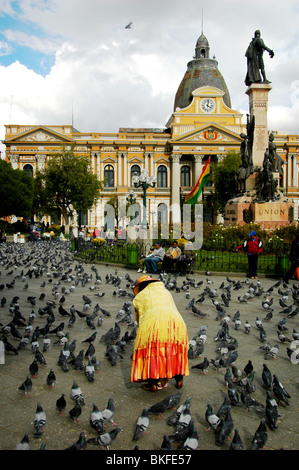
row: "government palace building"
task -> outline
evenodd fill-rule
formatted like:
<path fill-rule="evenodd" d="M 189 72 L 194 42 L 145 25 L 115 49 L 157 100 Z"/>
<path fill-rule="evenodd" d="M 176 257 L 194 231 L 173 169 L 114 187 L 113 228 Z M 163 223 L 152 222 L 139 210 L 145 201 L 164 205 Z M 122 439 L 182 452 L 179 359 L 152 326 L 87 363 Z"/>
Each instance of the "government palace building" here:
<path fill-rule="evenodd" d="M 44 169 L 52 155 L 64 148 L 68 150 L 73 149 L 75 155 L 83 155 L 89 157 L 91 170 L 104 184 L 94 207 L 82 216 L 81 224 L 91 228 L 104 225 L 105 204 L 115 195 L 125 199 L 131 189 L 137 193 L 137 203 L 142 204 L 143 191 L 134 187 L 131 179 L 135 173 L 140 174 L 145 169 L 157 178 L 155 187 L 147 189 L 147 219 L 150 225 L 159 221 L 175 221 L 170 207 L 180 203 L 196 183 L 209 156 L 212 167 L 215 162 L 223 160 L 229 152 L 234 151 L 239 153 L 242 140 L 240 134 L 246 131 L 243 115 L 232 107 L 229 91 L 215 59 L 210 57 L 210 50 L 208 41 L 203 32 L 197 40 L 194 58 L 188 62 L 186 71 L 175 95 L 173 111 L 164 128 L 121 128 L 115 133 L 89 132 L 80 132 L 71 125 L 6 125 L 5 141 L 7 161 L 11 162 L 13 168 L 22 169 L 34 177 L 36 171 Z M 298 157 L 299 135 L 281 134 L 273 131 L 277 152 L 283 158 L 283 186 L 286 196 L 294 201 L 294 218 L 298 220 Z M 208 197 L 212 188 L 208 186 L 204 188 L 203 197 Z M 211 216 L 209 220 L 214 223 L 223 222 L 219 217 Z M 124 220 L 124 226 L 129 222 Z M 63 224 L 68 221 L 59 221 Z"/>

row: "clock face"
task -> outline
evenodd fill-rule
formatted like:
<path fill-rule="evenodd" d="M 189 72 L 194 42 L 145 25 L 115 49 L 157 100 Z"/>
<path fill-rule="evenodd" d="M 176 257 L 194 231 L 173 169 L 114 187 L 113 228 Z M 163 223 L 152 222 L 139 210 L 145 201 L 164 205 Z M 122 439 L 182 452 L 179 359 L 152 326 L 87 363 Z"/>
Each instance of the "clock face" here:
<path fill-rule="evenodd" d="M 205 98 L 201 100 L 200 106 L 202 111 L 206 113 L 210 113 L 214 111 L 216 106 L 214 99 L 210 98 Z"/>

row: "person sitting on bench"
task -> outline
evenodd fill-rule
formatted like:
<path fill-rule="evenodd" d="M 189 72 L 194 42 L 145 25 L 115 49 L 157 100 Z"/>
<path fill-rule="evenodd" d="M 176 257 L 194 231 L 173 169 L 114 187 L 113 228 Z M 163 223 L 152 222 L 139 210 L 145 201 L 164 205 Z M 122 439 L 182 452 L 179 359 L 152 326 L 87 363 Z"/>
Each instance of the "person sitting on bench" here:
<path fill-rule="evenodd" d="M 163 259 L 162 266 L 162 271 L 165 272 L 169 272 L 173 266 L 179 259 L 182 253 L 177 241 L 173 241 L 172 247 L 169 248 L 166 253 Z"/>

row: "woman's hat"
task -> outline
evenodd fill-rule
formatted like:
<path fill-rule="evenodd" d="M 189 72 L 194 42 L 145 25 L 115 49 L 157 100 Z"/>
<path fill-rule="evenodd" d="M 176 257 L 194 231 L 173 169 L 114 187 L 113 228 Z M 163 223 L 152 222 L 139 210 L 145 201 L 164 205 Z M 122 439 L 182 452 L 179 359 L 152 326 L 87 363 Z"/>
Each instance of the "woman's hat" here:
<path fill-rule="evenodd" d="M 158 279 L 154 279 L 152 278 L 148 275 L 142 275 L 138 280 L 133 290 L 133 292 L 136 296 L 138 293 L 140 288 L 140 284 L 144 282 L 153 282 L 158 281 Z"/>

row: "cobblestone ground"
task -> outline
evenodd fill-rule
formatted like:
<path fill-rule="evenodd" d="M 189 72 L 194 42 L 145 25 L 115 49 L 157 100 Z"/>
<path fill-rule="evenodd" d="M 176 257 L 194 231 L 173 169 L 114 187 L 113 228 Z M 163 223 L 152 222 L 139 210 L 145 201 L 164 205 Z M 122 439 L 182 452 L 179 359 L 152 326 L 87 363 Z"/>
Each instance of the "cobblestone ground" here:
<path fill-rule="evenodd" d="M 111 446 L 110 450 L 133 450 L 137 443 L 140 450 L 160 450 L 163 436 L 175 433 L 175 427 L 166 422 L 174 410 L 168 410 L 161 415 L 151 415 L 147 431 L 137 442 L 133 441 L 133 433 L 137 419 L 142 410 L 177 392 L 173 380 L 169 381 L 168 387 L 155 393 L 144 391 L 139 384 L 132 384 L 129 380 L 132 343 L 128 343 L 114 367 L 105 357 L 106 345 L 99 340 L 118 321 L 121 329 L 120 337 L 133 331 L 134 314 L 128 323 L 120 311 L 126 302 L 131 302 L 132 288 L 126 274 L 134 281 L 139 277 L 138 272 L 121 267 L 102 264 L 92 265 L 75 259 L 67 242 L 32 244 L 0 245 L 0 270 L 1 298 L 5 298 L 0 309 L 1 332 L 14 318 L 10 306 L 14 297 L 18 296 L 19 310 L 28 326 L 30 313 L 34 312 L 33 329 L 45 327 L 49 314 L 41 314 L 47 303 L 54 302 L 53 310 L 55 319 L 49 331 L 64 322 L 63 333 L 68 334 L 69 344 L 76 340 L 75 356 L 83 349 L 85 355 L 89 344 L 81 342 L 96 331 L 97 335 L 93 343 L 96 359 L 100 363 L 93 382 L 89 382 L 83 370 L 75 370 L 71 364 L 65 373 L 58 364 L 58 358 L 63 348 L 56 333 L 50 333 L 51 345 L 43 354 L 47 364 L 39 364 L 37 376 L 32 378 L 33 385 L 28 397 L 19 388 L 29 373 L 29 366 L 35 357 L 30 342 L 27 348 L 19 350 L 17 354 L 5 352 L 0 365 L 1 389 L 0 426 L 0 449 L 13 451 L 28 429 L 30 450 L 38 450 L 44 444 L 47 450 L 63 450 L 78 440 L 79 432 L 85 432 L 88 438 L 97 437 L 97 433 L 89 423 L 93 402 L 101 410 L 105 409 L 109 398 L 113 398 L 115 405 L 114 422 L 123 429 Z M 279 302 L 284 296 L 288 305 L 293 303 L 292 295 L 299 282 L 277 286 L 277 279 L 265 278 L 249 280 L 244 276 L 228 273 L 223 276 L 197 273 L 184 277 L 177 277 L 177 288 L 172 291 L 175 302 L 187 325 L 189 341 L 198 334 L 201 327 L 206 325 L 207 335 L 202 356 L 190 360 L 190 374 L 185 379 L 180 403 L 191 397 L 191 414 L 198 433 L 198 450 L 228 450 L 231 442 L 227 439 L 222 446 L 215 446 L 216 436 L 214 431 L 208 431 L 205 419 L 206 404 L 211 403 L 216 413 L 228 393 L 224 377 L 226 368 L 217 371 L 211 363 L 204 374 L 192 366 L 202 362 L 204 357 L 215 360 L 220 342 L 215 340 L 221 328 L 221 321 L 211 296 L 206 294 L 204 302 L 196 302 L 207 289 L 217 294 L 216 299 L 224 306 L 221 296 L 230 285 L 231 299 L 224 315 L 230 315 L 229 334 L 237 340 L 238 357 L 234 365 L 242 371 L 250 358 L 255 371 L 252 397 L 266 405 L 266 392 L 262 379 L 263 363 L 267 364 L 272 374 L 276 374 L 279 380 L 290 394 L 289 405 L 279 404 L 278 428 L 274 431 L 267 427 L 268 437 L 265 448 L 269 450 L 297 450 L 299 446 L 298 402 L 299 368 L 288 358 L 287 347 L 295 347 L 294 343 L 282 343 L 278 338 L 277 323 L 285 317 L 288 330 L 284 334 L 292 340 L 293 329 L 299 330 L 297 317 L 287 318 Z M 265 414 L 265 408 L 254 408 L 247 411 L 241 400 L 239 405 L 231 407 L 234 429 L 238 428 L 245 450 L 250 449 L 253 436 Z M 107 316 L 98 311 L 94 321 L 95 329 L 87 325 L 86 318 L 75 314 L 76 322 L 68 327 L 69 317 L 59 313 L 60 300 L 64 297 L 63 307 L 69 314 L 72 304 L 79 311 L 91 315 L 97 305 L 111 313 Z M 68 414 L 75 404 L 70 395 L 74 379 L 81 388 L 85 403 L 77 423 Z M 33 422 L 37 402 L 40 402 L 46 414 L 46 424 L 41 438 L 35 438 Z M 262 306 L 268 288 L 272 288 L 268 294 L 273 300 L 273 318 L 264 320 L 268 312 Z M 265 359 L 264 344 L 279 345 L 277 358 Z M 56 409 L 56 401 L 64 393 L 68 403 L 62 417 Z M 241 303 L 240 298 L 250 291 L 250 287 L 260 289 L 259 283 L 264 292 Z M 5 337 L 16 349 L 21 341 L 5 329 Z M 45 379 L 52 367 L 56 375 L 54 388 L 49 387 Z M 265 342 L 261 341 L 260 332 L 255 323 L 257 317 L 262 321 L 266 336 Z M 187 307 L 192 298 L 204 316 L 196 315 Z M 241 325 L 237 331 L 232 317 L 239 309 Z M 245 334 L 244 325 L 247 320 L 251 325 L 251 334 Z M 98 445 L 87 444 L 87 450 L 101 450 Z M 91 300 L 89 307 L 84 306 L 83 294 Z M 26 327 L 20 326 L 16 328 L 24 338 Z M 40 334 L 38 341 L 42 352 L 44 336 Z M 108 423 L 105 430 L 111 431 L 116 425 Z M 97 284 L 95 267 L 102 281 Z M 36 305 L 30 304 L 29 297 L 35 297 Z M 99 316 L 103 316 L 103 324 L 98 326 Z M 235 385 L 240 397 L 241 386 Z M 177 450 L 177 443 L 173 442 L 173 448 Z"/>

